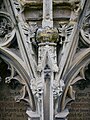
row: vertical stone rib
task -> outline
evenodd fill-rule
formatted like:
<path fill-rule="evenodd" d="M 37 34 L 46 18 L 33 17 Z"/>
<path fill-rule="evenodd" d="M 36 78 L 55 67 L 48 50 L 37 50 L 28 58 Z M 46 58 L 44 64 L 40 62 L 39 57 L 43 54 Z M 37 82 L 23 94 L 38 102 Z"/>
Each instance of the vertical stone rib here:
<path fill-rule="evenodd" d="M 45 81 L 44 88 L 44 120 L 50 120 L 50 79 L 47 78 Z"/>
<path fill-rule="evenodd" d="M 53 27 L 53 23 L 52 10 L 52 0 L 43 0 L 43 16 L 42 27 L 47 27 L 45 26 Z"/>

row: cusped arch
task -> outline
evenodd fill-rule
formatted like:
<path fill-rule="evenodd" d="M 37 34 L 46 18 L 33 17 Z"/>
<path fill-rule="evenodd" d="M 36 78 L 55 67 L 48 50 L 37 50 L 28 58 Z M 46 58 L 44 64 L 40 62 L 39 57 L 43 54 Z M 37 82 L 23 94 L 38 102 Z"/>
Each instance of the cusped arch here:
<path fill-rule="evenodd" d="M 87 66 L 90 62 L 90 48 L 89 48 L 85 50 L 84 50 L 78 54 L 76 58 L 74 60 L 72 64 L 72 65 L 68 71 L 69 72 L 66 72 L 65 76 L 61 79 L 63 79 L 65 83 L 65 87 L 63 91 L 63 93 L 60 100 L 60 105 L 59 103 L 60 107 L 59 105 L 60 111 L 63 111 L 66 107 L 67 103 L 70 102 L 70 101 L 75 99 L 75 94 L 73 93 L 75 93 L 72 88 L 72 85 L 76 83 L 76 82 L 80 80 L 85 79 L 84 76 L 84 72 L 85 66 Z M 70 99 L 67 100 L 66 97 L 68 93 L 69 92 Z M 78 74 L 81 73 L 81 74 L 79 77 Z"/>
<path fill-rule="evenodd" d="M 37 110 L 36 109 L 34 97 L 30 86 L 30 82 L 29 81 L 31 80 L 30 76 L 29 76 L 27 71 L 26 68 L 25 64 L 22 59 L 19 58 L 19 57 L 9 50 L 5 49 L 7 48 L 1 47 L 0 48 L 0 57 L 9 64 L 13 66 L 18 73 L 22 79 L 20 80 L 22 80 L 21 83 L 22 81 L 24 85 L 25 83 L 26 90 L 28 93 L 28 95 L 29 97 L 27 102 L 29 103 L 30 107 L 32 110 L 33 111 Z"/>

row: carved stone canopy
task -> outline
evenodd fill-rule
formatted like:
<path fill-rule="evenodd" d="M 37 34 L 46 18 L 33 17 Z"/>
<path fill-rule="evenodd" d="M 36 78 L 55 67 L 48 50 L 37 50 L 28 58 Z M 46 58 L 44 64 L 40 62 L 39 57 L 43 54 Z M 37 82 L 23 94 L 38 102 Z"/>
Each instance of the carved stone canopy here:
<path fill-rule="evenodd" d="M 32 120 L 36 119 L 41 120 L 58 120 L 56 119 L 65 120 L 69 112 L 67 108 L 67 105 L 70 101 L 75 100 L 75 91 L 73 90 L 73 86 L 77 81 L 85 79 L 85 71 L 86 67 L 90 62 L 90 11 L 90 4 L 90 0 L 31 0 L 12 0 L 6 1 L 4 0 L 5 7 L 4 12 L 1 8 L 0 17 L 0 56 L 6 63 L 8 67 L 7 68 L 10 72 L 9 76 L 6 75 L 5 82 L 11 85 L 16 83 L 19 84 L 19 92 L 20 94 L 15 97 L 15 101 L 19 102 L 23 99 L 28 105 L 27 113 L 28 115 L 28 120 Z"/>

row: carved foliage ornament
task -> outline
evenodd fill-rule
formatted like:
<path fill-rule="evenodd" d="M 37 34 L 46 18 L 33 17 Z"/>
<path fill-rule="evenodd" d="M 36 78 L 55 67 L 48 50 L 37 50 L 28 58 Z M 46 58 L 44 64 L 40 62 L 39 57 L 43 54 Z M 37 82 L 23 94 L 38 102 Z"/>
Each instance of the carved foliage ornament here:
<path fill-rule="evenodd" d="M 85 17 L 82 28 L 81 29 L 81 35 L 82 41 L 85 45 L 89 46 L 90 44 L 90 11 L 88 11 L 88 15 Z"/>
<path fill-rule="evenodd" d="M 9 44 L 13 38 L 15 34 L 14 25 L 12 19 L 11 20 L 10 15 L 4 12 L 0 12 L 0 46 L 2 46 L 9 45 Z"/>
<path fill-rule="evenodd" d="M 0 42 L 0 57 L 1 57 L 9 64 L 9 68 L 11 71 L 11 75 L 6 78 L 6 82 L 10 84 L 10 81 L 12 84 L 12 81 L 16 84 L 20 83 L 20 93 L 16 98 L 17 101 L 24 100 L 28 102 L 29 104 L 29 108 L 27 112 L 28 114 L 29 119 L 53 120 L 54 118 L 57 119 L 66 119 L 67 114 L 68 116 L 68 111 L 66 110 L 66 106 L 69 101 L 75 99 L 75 93 L 73 90 L 72 85 L 76 82 L 82 78 L 84 78 L 83 72 L 85 67 L 88 63 L 90 60 L 90 48 L 86 49 L 80 56 L 80 53 L 76 53 L 76 51 L 78 44 L 79 36 L 79 32 L 77 20 L 79 15 L 80 8 L 79 4 L 81 0 L 78 0 L 72 1 L 74 7 L 71 14 L 71 18 L 69 18 L 68 23 L 69 24 L 60 24 L 60 28 L 53 28 L 51 17 L 52 15 L 48 17 L 47 21 L 45 17 L 43 28 L 37 28 L 36 24 L 31 23 L 27 24 L 23 21 L 22 15 L 20 9 L 16 8 L 20 7 L 18 1 L 16 0 L 11 0 L 10 3 L 12 4 L 12 8 L 14 12 L 15 20 L 17 20 L 18 24 L 17 23 L 18 28 L 16 32 L 19 49 L 20 49 L 21 57 L 17 56 L 9 47 L 7 50 L 7 43 L 6 46 L 1 43 L 6 43 L 5 39 L 6 37 L 9 44 L 10 40 L 13 40 L 15 33 L 13 26 L 14 28 L 12 21 L 8 15 L 5 14 L 4 13 L 0 19 L 0 38 L 2 38 Z M 48 8 L 46 13 L 51 13 L 50 9 Z M 51 25 L 48 24 L 48 27 L 46 23 L 51 23 Z M 59 46 L 59 50 L 57 50 L 57 46 Z M 83 28 L 84 32 L 87 30 Z M 44 1 L 47 3 L 47 0 Z M 73 14 L 74 12 L 74 16 L 73 18 Z M 52 2 L 51 0 L 48 1 Z M 43 6 L 46 7 L 48 6 Z M 82 76 L 77 76 L 80 75 Z M 68 100 L 67 98 L 68 95 Z"/>
<path fill-rule="evenodd" d="M 84 46 L 84 50 L 83 48 L 79 51 L 76 53 L 75 54 L 75 58 L 74 56 L 73 62 L 72 62 L 70 67 L 66 73 L 63 77 L 62 79 L 65 81 L 65 88 L 62 95 L 61 100 L 61 111 L 62 111 L 67 108 L 67 105 L 70 101 L 75 100 L 75 91 L 73 89 L 73 85 L 79 81 L 79 80 L 85 80 L 86 82 L 85 70 L 86 72 L 87 67 L 90 62 L 90 5 L 87 5 L 87 10 L 85 14 L 84 15 L 83 22 L 80 30 L 79 31 L 80 33 L 79 40 L 83 42 Z M 88 0 L 87 3 L 89 2 Z M 84 81 L 80 81 L 82 82 Z"/>

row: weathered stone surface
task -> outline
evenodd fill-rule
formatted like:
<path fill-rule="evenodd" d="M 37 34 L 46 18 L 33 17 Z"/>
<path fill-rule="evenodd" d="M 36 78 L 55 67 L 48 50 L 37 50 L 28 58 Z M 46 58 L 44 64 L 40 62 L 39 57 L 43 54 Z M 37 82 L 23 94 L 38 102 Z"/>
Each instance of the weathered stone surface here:
<path fill-rule="evenodd" d="M 1 82 L 0 85 L 0 120 L 27 120 L 26 110 L 26 106 L 24 102 L 19 103 L 21 104 L 15 102 L 15 99 L 14 98 L 17 93 L 17 91 L 12 90 L 7 86 L 6 85 L 4 82 Z"/>
<path fill-rule="evenodd" d="M 0 39 L 0 74 L 1 92 L 0 93 L 2 97 L 0 97 L 0 111 L 1 109 L 0 117 L 5 120 L 9 119 L 18 120 L 23 119 L 21 120 L 27 119 L 24 111 L 22 114 L 22 108 L 26 112 L 28 116 L 28 120 L 54 120 L 58 119 L 62 120 L 66 120 L 69 113 L 67 106 L 73 100 L 75 100 L 75 91 L 73 86 L 79 81 L 87 80 L 87 84 L 90 79 L 89 71 L 90 71 L 90 20 L 90 0 L 1 0 L 0 9 L 0 16 L 3 16 L 0 19 Z M 77 113 L 82 120 L 80 117 L 86 115 L 86 111 L 83 111 L 82 107 L 86 106 L 85 110 L 89 109 L 86 101 L 83 102 L 86 96 L 90 93 L 86 90 L 84 94 L 83 99 L 77 97 L 78 96 L 82 95 L 82 92 L 78 93 L 78 90 L 76 96 L 76 103 L 70 105 L 73 107 L 72 112 L 74 111 L 73 109 L 79 108 L 79 112 L 83 112 L 84 115 Z M 15 96 L 17 102 L 21 102 L 22 100 L 26 102 L 28 106 L 27 110 L 23 108 L 22 103 L 18 105 L 13 101 L 12 96 Z M 3 80 L 13 89 L 9 91 L 6 86 L 2 84 Z M 73 119 L 78 119 L 76 115 Z M 15 93 L 17 92 L 16 88 L 18 88 L 18 94 Z M 80 101 L 79 103 L 77 102 L 78 98 Z M 70 114 L 69 119 L 73 115 Z M 7 117 L 3 118 L 5 114 Z M 17 105 L 19 106 L 17 109 Z M 81 108 L 80 110 L 79 105 Z M 75 115 L 77 114 L 74 112 Z"/>
<path fill-rule="evenodd" d="M 70 114 L 68 115 L 68 119 L 71 120 L 89 120 L 90 118 L 90 84 L 88 87 L 83 90 L 81 90 L 77 87 L 75 88 L 76 92 L 76 100 L 73 102 L 72 102 L 68 108 L 70 109 Z"/>

